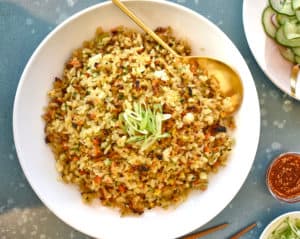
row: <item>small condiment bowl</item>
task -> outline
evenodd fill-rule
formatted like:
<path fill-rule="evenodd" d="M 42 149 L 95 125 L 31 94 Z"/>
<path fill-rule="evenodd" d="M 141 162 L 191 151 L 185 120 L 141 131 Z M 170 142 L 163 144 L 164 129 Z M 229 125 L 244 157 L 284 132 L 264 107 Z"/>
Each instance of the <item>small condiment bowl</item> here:
<path fill-rule="evenodd" d="M 281 154 L 274 159 L 269 166 L 266 175 L 266 182 L 268 189 L 274 198 L 279 200 L 283 202 L 291 203 L 300 202 L 300 153 L 294 152 L 288 152 Z M 290 178 L 293 177 L 297 177 L 298 174 L 298 178 Z"/>
<path fill-rule="evenodd" d="M 300 211 L 293 211 L 291 212 L 285 213 L 277 217 L 270 222 L 265 228 L 259 238 L 260 239 L 268 239 L 270 235 L 273 231 L 282 221 L 288 217 L 293 218 L 300 218 Z"/>

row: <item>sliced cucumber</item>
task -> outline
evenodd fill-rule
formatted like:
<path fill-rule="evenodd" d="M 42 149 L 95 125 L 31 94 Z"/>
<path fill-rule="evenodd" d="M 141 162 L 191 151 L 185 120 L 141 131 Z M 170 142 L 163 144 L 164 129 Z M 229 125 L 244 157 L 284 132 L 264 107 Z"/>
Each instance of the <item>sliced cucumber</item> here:
<path fill-rule="evenodd" d="M 279 47 L 280 54 L 287 60 L 294 63 L 295 61 L 295 56 L 292 50 L 290 49 L 292 48 L 283 47 Z"/>
<path fill-rule="evenodd" d="M 282 27 L 279 27 L 275 35 L 275 38 L 278 43 L 284 46 L 291 47 L 300 47 L 300 38 L 288 39 L 286 37 L 284 33 L 284 26 L 280 26 Z"/>
<path fill-rule="evenodd" d="M 293 53 L 298 56 L 300 56 L 300 47 L 296 47 L 292 48 Z"/>
<path fill-rule="evenodd" d="M 287 21 L 297 20 L 298 19 L 294 16 L 289 16 L 282 14 L 278 14 L 277 12 L 276 18 L 278 23 L 281 25 L 285 24 Z M 299 18 L 300 16 L 300 10 L 299 12 Z M 298 12 L 297 10 L 296 14 Z"/>
<path fill-rule="evenodd" d="M 276 12 L 287 15 L 291 16 L 295 14 L 292 5 L 292 0 L 269 0 L 270 5 Z"/>
<path fill-rule="evenodd" d="M 300 64 L 300 56 L 295 55 L 295 62 L 298 64 Z"/>
<path fill-rule="evenodd" d="M 292 39 L 299 38 L 300 36 L 300 27 L 299 22 L 295 21 L 288 21 L 283 25 L 284 33 L 287 39 L 291 40 Z"/>
<path fill-rule="evenodd" d="M 300 7 L 300 0 L 292 0 L 292 6 L 295 11 L 299 9 Z"/>
<path fill-rule="evenodd" d="M 296 55 L 294 52 L 294 48 L 283 47 L 279 47 L 279 50 L 282 56 L 287 60 L 293 63 L 295 63 L 300 64 L 300 56 Z"/>
<path fill-rule="evenodd" d="M 300 64 L 300 0 L 269 0 L 270 5 L 265 8 L 262 14 L 262 23 L 265 31 L 267 35 L 273 38 L 278 44 L 279 50 L 281 55 L 287 60 L 295 64 Z"/>
<path fill-rule="evenodd" d="M 297 20 L 300 21 L 300 9 L 295 11 L 295 15 Z"/>
<path fill-rule="evenodd" d="M 275 25 L 272 21 L 272 17 L 277 13 L 270 7 L 266 7 L 264 11 L 262 17 L 262 23 L 265 31 L 270 37 L 274 38 L 276 33 L 277 29 Z"/>

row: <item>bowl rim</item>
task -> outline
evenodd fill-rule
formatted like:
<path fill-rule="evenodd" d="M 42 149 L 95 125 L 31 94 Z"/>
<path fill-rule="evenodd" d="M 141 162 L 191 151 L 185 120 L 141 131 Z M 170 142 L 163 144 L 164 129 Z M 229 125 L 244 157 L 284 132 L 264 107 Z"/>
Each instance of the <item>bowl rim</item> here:
<path fill-rule="evenodd" d="M 287 212 L 280 215 L 271 220 L 267 225 L 261 234 L 259 238 L 260 239 L 267 239 L 266 235 L 267 237 L 271 231 L 270 231 L 273 226 L 280 221 L 285 218 L 292 215 L 296 215 L 298 214 L 300 219 L 300 211 L 289 211 L 291 212 Z"/>
<path fill-rule="evenodd" d="M 102 7 L 113 4 L 113 3 L 109 1 L 98 3 L 83 9 L 72 15 L 56 26 L 51 32 L 47 34 L 44 38 L 39 44 L 27 62 L 25 67 L 20 78 L 17 88 L 14 101 L 13 110 L 13 134 L 14 142 L 16 149 L 17 155 L 21 155 L 22 150 L 20 146 L 17 142 L 18 136 L 18 131 L 16 127 L 18 115 L 18 103 L 20 100 L 20 93 L 23 87 L 26 77 L 27 73 L 32 66 L 33 61 L 40 52 L 46 43 L 59 31 L 65 26 L 69 23 L 83 15 L 89 12 Z M 158 0 L 143 0 L 143 2 L 151 2 L 159 4 L 176 8 L 188 14 L 196 16 L 202 20 L 206 24 L 211 28 L 216 29 L 220 33 L 222 33 L 227 40 L 235 47 L 240 57 L 244 59 L 242 55 L 239 50 L 225 32 L 219 28 L 213 23 L 208 19 L 199 13 L 189 8 L 173 2 Z M 83 233 L 92 236 L 96 235 L 89 234 L 83 227 L 76 227 L 60 216 L 43 198 L 40 194 L 38 189 L 35 186 L 29 179 L 30 178 L 27 171 L 25 169 L 23 164 L 24 159 L 18 156 L 19 161 L 23 172 L 25 175 L 27 180 L 34 192 L 42 202 L 55 216 L 68 225 L 73 228 Z M 206 220 L 206 224 L 207 223 L 221 213 L 228 204 L 233 200 L 244 184 L 250 172 L 251 168 L 250 166 L 247 172 L 242 179 L 241 183 L 236 192 L 222 207 L 218 212 Z M 255 139 L 255 145 L 253 145 L 254 152 L 253 153 L 253 159 L 251 162 L 251 166 L 254 162 L 255 156 L 258 149 L 259 140 L 260 134 L 260 120 L 257 124 L 258 132 Z M 200 225 L 195 223 L 188 227 L 190 228 L 181 234 L 183 235 L 205 224 Z M 137 0 L 124 0 L 124 2 L 140 2 Z M 251 77 L 251 81 L 253 79 L 251 72 L 249 68 L 247 68 Z M 255 90 L 257 95 L 256 85 L 253 83 Z M 260 117 L 260 112 L 258 109 L 258 117 Z M 258 99 L 258 95 L 256 98 Z"/>

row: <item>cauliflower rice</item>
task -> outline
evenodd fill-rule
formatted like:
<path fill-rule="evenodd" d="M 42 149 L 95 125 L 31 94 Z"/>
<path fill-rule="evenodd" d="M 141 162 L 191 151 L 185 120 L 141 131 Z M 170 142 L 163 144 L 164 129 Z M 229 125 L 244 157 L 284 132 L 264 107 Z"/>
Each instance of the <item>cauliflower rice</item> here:
<path fill-rule="evenodd" d="M 94 199 L 99 199 L 103 205 L 120 209 L 120 214 L 141 214 L 147 209 L 158 207 L 166 208 L 184 201 L 191 190 L 206 190 L 210 173 L 217 172 L 220 167 L 225 165 L 233 143 L 230 131 L 235 127 L 233 118 L 226 113 L 231 109 L 230 99 L 222 96 L 216 79 L 208 76 L 206 70 L 201 66 L 181 62 L 155 42 L 150 36 L 123 27 L 119 27 L 107 32 L 98 29 L 94 38 L 75 51 L 65 65 L 63 76 L 55 78 L 52 89 L 48 93 L 49 101 L 43 116 L 45 123 L 45 140 L 51 148 L 55 156 L 57 169 L 64 182 L 78 185 L 84 202 L 90 202 Z M 160 123 L 159 128 L 164 137 L 156 137 L 145 149 L 141 149 L 143 141 L 140 137 L 148 137 L 150 132 L 134 131 L 140 140 L 131 140 L 124 121 L 124 112 L 133 112 L 135 104 L 140 104 L 154 114 L 154 107 L 158 105 L 162 113 L 169 117 Z M 180 55 L 189 55 L 191 50 L 186 41 L 175 39 L 170 28 L 157 28 L 156 32 Z"/>

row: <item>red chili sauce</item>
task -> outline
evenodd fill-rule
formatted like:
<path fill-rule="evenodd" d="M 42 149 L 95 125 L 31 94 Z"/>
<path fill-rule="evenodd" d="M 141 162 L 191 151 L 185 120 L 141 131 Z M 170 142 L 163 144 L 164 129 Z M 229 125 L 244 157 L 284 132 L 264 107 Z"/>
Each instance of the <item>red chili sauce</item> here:
<path fill-rule="evenodd" d="M 274 195 L 276 197 L 280 199 L 285 201 L 290 202 L 300 201 L 300 155 L 292 153 L 288 153 L 280 156 L 276 159 L 271 164 L 267 173 L 267 183 L 270 190 Z"/>

